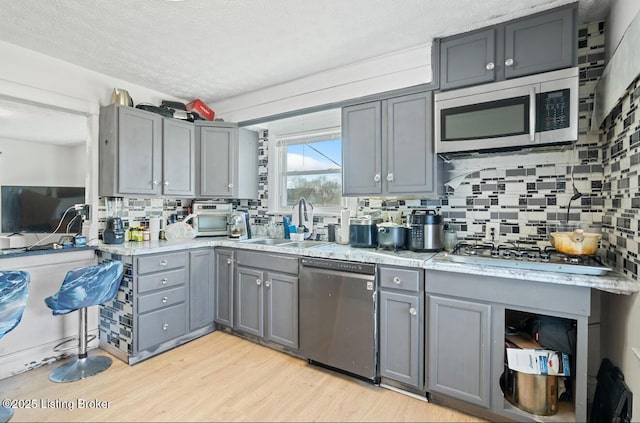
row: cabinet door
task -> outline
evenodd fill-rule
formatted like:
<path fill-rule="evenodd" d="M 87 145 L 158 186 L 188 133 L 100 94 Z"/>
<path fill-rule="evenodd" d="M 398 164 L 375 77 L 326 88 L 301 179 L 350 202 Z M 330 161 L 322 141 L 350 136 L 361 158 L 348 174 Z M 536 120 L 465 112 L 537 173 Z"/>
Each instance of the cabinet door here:
<path fill-rule="evenodd" d="M 343 192 L 343 196 L 366 194 L 382 194 L 382 149 L 381 126 L 381 102 L 375 102 L 342 108 L 342 120 Z"/>
<path fill-rule="evenodd" d="M 233 279 L 234 275 L 234 258 L 233 251 L 227 250 L 221 250 L 215 249 L 214 280 L 214 320 L 215 322 L 228 327 L 234 327 L 234 300 L 233 289 L 234 283 Z"/>
<path fill-rule="evenodd" d="M 183 122 L 178 120 L 164 118 L 163 123 L 163 182 L 162 191 L 164 195 L 170 195 L 175 196 L 179 195 L 191 197 L 195 196 L 195 137 L 194 133 L 195 129 L 192 123 L 188 122 Z"/>
<path fill-rule="evenodd" d="M 573 66 L 577 60 L 576 47 L 576 34 L 574 22 L 574 8 L 566 8 L 561 10 L 516 21 L 505 26 L 505 78 L 511 78 Z"/>
<path fill-rule="evenodd" d="M 385 101 L 387 116 L 385 127 L 386 172 L 383 176 L 386 184 L 386 190 L 389 194 L 418 193 L 432 193 L 436 191 L 437 178 L 436 174 L 437 168 L 436 163 L 437 157 L 434 150 L 433 131 L 432 92 L 426 92 L 392 99 Z"/>
<path fill-rule="evenodd" d="M 129 107 L 118 107 L 118 191 L 122 194 L 160 194 L 162 133 L 161 116 Z"/>
<path fill-rule="evenodd" d="M 380 375 L 412 386 L 422 390 L 423 382 L 423 370 L 422 361 L 423 353 L 420 341 L 420 334 L 421 320 L 424 320 L 422 306 L 421 308 L 418 295 L 410 295 L 381 291 L 380 296 Z"/>
<path fill-rule="evenodd" d="M 236 324 L 234 328 L 240 331 L 262 338 L 264 337 L 264 296 L 263 285 L 264 275 L 262 271 L 257 270 L 241 266 L 237 266 L 236 273 L 237 290 L 236 305 Z"/>
<path fill-rule="evenodd" d="M 298 277 L 271 272 L 269 272 L 265 281 L 266 294 L 267 326 L 267 330 L 266 339 L 293 349 L 299 349 L 298 314 Z"/>
<path fill-rule="evenodd" d="M 214 258 L 212 249 L 204 249 L 206 250 L 191 251 L 189 270 L 190 274 L 189 285 L 189 303 L 190 307 L 189 312 L 190 319 L 189 324 L 190 331 L 212 324 L 214 320 L 214 292 L 213 273 Z"/>
<path fill-rule="evenodd" d="M 440 46 L 440 89 L 448 89 L 495 81 L 496 55 L 496 30 L 492 28 L 466 35 L 456 36 L 442 40 Z"/>
<path fill-rule="evenodd" d="M 200 192 L 198 196 L 205 197 L 232 197 L 234 194 L 234 182 L 233 177 L 235 169 L 235 153 L 237 134 L 238 136 L 237 128 L 221 127 L 213 127 L 203 126 L 199 128 L 200 132 L 199 142 L 200 144 Z"/>
<path fill-rule="evenodd" d="M 429 313 L 428 324 L 428 386 L 430 391 L 441 393 L 450 397 L 488 408 L 490 404 L 490 349 L 490 305 L 429 295 L 428 300 Z"/>

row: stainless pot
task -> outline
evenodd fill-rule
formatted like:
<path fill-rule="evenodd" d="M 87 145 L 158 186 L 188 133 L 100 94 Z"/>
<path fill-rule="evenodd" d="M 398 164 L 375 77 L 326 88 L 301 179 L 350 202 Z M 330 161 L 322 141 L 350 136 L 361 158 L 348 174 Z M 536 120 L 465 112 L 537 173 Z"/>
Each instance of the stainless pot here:
<path fill-rule="evenodd" d="M 389 222 L 378 224 L 378 247 L 398 249 L 400 247 L 404 247 L 406 242 L 408 229 L 407 227 L 397 224 Z"/>
<path fill-rule="evenodd" d="M 374 218 L 368 215 L 356 218 L 351 218 L 349 222 L 349 245 L 353 247 L 370 248 L 375 248 L 378 244 L 378 233 L 376 225 L 383 220 L 380 218 Z"/>

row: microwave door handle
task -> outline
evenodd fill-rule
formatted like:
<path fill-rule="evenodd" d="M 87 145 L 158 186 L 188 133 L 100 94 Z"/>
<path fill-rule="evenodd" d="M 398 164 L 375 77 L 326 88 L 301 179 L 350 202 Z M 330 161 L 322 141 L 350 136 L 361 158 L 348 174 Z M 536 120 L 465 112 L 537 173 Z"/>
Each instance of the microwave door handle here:
<path fill-rule="evenodd" d="M 530 89 L 529 102 L 530 102 L 529 119 L 530 128 L 529 132 L 530 138 L 530 142 L 535 142 L 535 138 L 536 110 L 536 96 L 535 87 L 532 86 Z"/>

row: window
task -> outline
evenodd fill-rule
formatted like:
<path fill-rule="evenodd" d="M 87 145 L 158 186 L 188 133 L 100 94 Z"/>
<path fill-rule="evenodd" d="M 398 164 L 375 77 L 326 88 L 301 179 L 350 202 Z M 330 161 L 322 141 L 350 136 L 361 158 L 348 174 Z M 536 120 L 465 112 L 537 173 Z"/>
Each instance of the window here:
<path fill-rule="evenodd" d="M 277 138 L 277 143 L 280 156 L 280 179 L 279 184 L 281 188 L 280 207 L 287 209 L 296 204 L 302 196 L 317 209 L 338 209 L 342 204 L 342 169 L 341 136 L 339 128 L 310 134 L 299 134 L 291 136 Z"/>
<path fill-rule="evenodd" d="M 315 214 L 319 213 L 337 215 L 342 208 L 354 202 L 342 198 L 342 151 L 341 128 L 341 108 L 334 108 L 315 112 L 306 113 L 261 124 L 260 128 L 268 130 L 268 200 L 269 212 L 278 213 L 291 213 L 293 207 L 302 196 L 313 205 Z"/>

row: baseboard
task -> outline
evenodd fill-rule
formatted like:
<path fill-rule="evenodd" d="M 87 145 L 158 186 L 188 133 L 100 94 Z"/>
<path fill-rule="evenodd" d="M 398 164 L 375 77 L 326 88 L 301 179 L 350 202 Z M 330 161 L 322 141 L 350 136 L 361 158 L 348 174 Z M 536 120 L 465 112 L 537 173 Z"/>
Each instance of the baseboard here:
<path fill-rule="evenodd" d="M 0 357 L 0 380 L 52 363 L 60 359 L 77 354 L 77 347 L 66 351 L 54 352 L 54 347 L 65 341 L 71 340 L 75 337 L 67 337 L 48 343 L 36 346 L 23 350 L 14 352 Z M 97 337 L 98 331 L 97 329 L 88 331 L 89 335 L 96 335 L 96 338 L 87 344 L 87 350 L 93 349 L 98 347 L 98 341 Z M 73 345 L 70 341 L 69 345 Z"/>

